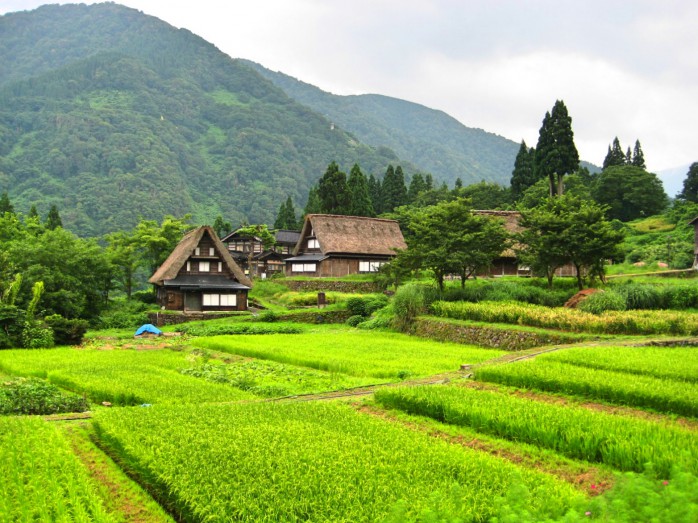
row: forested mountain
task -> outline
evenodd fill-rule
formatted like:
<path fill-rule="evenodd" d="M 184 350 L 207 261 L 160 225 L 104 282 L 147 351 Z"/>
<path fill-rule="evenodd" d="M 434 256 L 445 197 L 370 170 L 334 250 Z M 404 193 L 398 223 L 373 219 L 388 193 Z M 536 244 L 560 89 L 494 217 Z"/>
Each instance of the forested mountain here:
<path fill-rule="evenodd" d="M 334 95 L 282 73 L 271 71 L 256 63 L 245 61 L 284 90 L 291 97 L 330 119 L 336 124 L 352 133 L 364 143 L 375 146 L 388 146 L 402 158 L 408 160 L 452 186 L 457 177 L 466 185 L 483 181 L 496 182 L 508 187 L 519 144 L 495 134 L 466 126 L 442 111 L 431 109 L 418 104 L 386 96 L 372 94 L 349 96 Z"/>
<path fill-rule="evenodd" d="M 391 162 L 415 170 L 387 147 L 371 148 L 314 111 L 296 101 L 240 60 L 234 60 L 189 31 L 178 29 L 138 11 L 114 4 L 45 6 L 33 11 L 0 16 L 0 148 L 0 191 L 7 190 L 17 210 L 26 212 L 33 203 L 43 215 L 52 203 L 58 206 L 65 226 L 85 236 L 133 227 L 140 217 L 158 219 L 166 214 L 194 213 L 195 222 L 212 222 L 219 213 L 235 225 L 243 220 L 272 223 L 278 206 L 289 195 L 300 203 L 332 159 L 347 169 L 357 161 L 365 172 L 381 174 Z"/>

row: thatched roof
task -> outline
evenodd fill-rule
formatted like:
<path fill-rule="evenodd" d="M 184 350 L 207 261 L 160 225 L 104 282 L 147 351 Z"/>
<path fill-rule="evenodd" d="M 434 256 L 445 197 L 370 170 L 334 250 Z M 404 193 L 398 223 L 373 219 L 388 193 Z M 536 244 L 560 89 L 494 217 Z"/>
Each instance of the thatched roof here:
<path fill-rule="evenodd" d="M 510 235 L 519 233 L 525 230 L 520 225 L 521 213 L 518 211 L 496 210 L 473 210 L 473 214 L 484 216 L 488 216 L 493 218 L 498 219 L 502 222 L 505 229 Z M 506 249 L 501 253 L 501 257 L 506 258 L 516 258 L 516 253 L 512 247 Z"/>
<path fill-rule="evenodd" d="M 392 255 L 396 254 L 395 249 L 406 249 L 407 247 L 397 221 L 384 219 L 338 215 L 316 214 L 311 214 L 306 216 L 299 240 L 292 254 L 298 255 L 304 240 L 310 236 L 312 230 L 319 243 L 321 252 L 326 255 L 333 254 Z"/>
<path fill-rule="evenodd" d="M 248 287 L 252 287 L 252 283 L 233 259 L 228 250 L 218 237 L 212 227 L 208 226 L 201 226 L 185 234 L 182 239 L 165 261 L 148 281 L 153 284 L 158 285 L 163 285 L 164 280 L 171 280 L 176 278 L 181 268 L 194 253 L 196 248 L 205 234 L 208 234 L 212 241 L 217 254 L 221 257 L 222 262 L 225 263 L 238 282 Z"/>
<path fill-rule="evenodd" d="M 687 223 L 690 225 L 698 225 L 698 217 L 697 215 L 694 219 Z"/>

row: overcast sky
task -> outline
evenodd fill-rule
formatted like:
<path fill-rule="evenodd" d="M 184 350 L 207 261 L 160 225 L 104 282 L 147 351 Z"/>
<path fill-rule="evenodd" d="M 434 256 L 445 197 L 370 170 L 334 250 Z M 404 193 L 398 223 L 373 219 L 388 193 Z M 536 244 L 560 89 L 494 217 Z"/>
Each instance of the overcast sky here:
<path fill-rule="evenodd" d="M 124 4 L 196 33 L 232 57 L 247 58 L 339 95 L 375 93 L 401 98 L 447 112 L 467 126 L 480 128 L 535 147 L 543 115 L 560 99 L 564 101 L 573 120 L 575 142 L 583 159 L 600 165 L 614 136 L 618 136 L 624 149 L 640 139 L 649 169 L 654 172 L 698 161 L 698 3 L 693 0 L 505 0 L 281 0 L 239 1 L 121 0 Z M 0 14 L 34 8 L 44 3 L 39 0 L 0 0 Z"/>

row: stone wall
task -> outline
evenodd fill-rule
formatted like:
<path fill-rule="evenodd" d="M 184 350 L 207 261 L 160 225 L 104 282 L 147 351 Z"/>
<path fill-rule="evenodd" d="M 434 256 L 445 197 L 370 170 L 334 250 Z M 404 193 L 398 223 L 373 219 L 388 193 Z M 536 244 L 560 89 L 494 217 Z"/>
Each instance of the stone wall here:
<path fill-rule="evenodd" d="M 149 313 L 148 315 L 150 323 L 157 326 L 174 325 L 194 321 L 198 321 L 218 319 L 233 316 L 238 316 L 242 314 L 237 311 L 233 312 L 206 312 L 170 313 L 172 312 L 164 313 L 163 312 Z M 246 311 L 243 315 L 249 315 Z"/>
<path fill-rule="evenodd" d="M 517 351 L 545 345 L 573 343 L 588 338 L 573 334 L 550 332 L 521 330 L 513 328 L 511 329 L 452 322 L 434 318 L 417 318 L 415 326 L 415 335 L 436 340 L 468 344 L 473 344 L 510 351 Z"/>
<path fill-rule="evenodd" d="M 284 280 L 279 282 L 288 287 L 290 290 L 298 292 L 318 292 L 322 291 L 327 292 L 332 291 L 336 292 L 355 293 L 374 293 L 381 292 L 380 287 L 373 282 L 367 281 L 345 281 L 337 280 L 319 279 L 317 280 Z"/>

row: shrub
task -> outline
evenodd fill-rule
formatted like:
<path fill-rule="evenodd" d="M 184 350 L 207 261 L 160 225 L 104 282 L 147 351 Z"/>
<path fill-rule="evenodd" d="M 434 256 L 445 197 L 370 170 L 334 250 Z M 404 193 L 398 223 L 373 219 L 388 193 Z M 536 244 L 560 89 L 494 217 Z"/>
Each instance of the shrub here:
<path fill-rule="evenodd" d="M 360 315 L 356 315 L 350 316 L 346 321 L 345 323 L 350 326 L 355 327 L 356 327 L 366 319 L 364 316 Z"/>
<path fill-rule="evenodd" d="M 79 319 L 67 319 L 57 314 L 45 317 L 45 321 L 53 331 L 54 335 L 54 342 L 58 345 L 78 345 L 82 342 L 84 335 L 88 328 L 88 321 Z"/>
<path fill-rule="evenodd" d="M 426 310 L 428 306 L 425 294 L 426 287 L 413 284 L 409 284 L 399 288 L 396 293 L 393 299 L 393 306 L 395 317 L 394 322 L 397 329 L 404 331 L 411 331 L 414 326 L 414 321 L 418 315 L 423 314 Z"/>
<path fill-rule="evenodd" d="M 594 314 L 600 314 L 607 311 L 621 311 L 626 310 L 626 301 L 623 295 L 617 292 L 608 289 L 607 291 L 599 292 L 592 294 L 579 304 L 579 309 L 583 311 Z"/>
<path fill-rule="evenodd" d="M 657 288 L 649 285 L 635 284 L 630 283 L 616 288 L 615 291 L 624 297 L 627 309 L 631 310 L 640 309 L 658 309 L 662 308 L 662 298 L 661 294 Z"/>
<path fill-rule="evenodd" d="M 347 300 L 346 305 L 347 310 L 354 316 L 367 316 L 368 314 L 366 308 L 367 304 L 367 300 L 363 298 L 359 297 L 352 297 Z"/>
<path fill-rule="evenodd" d="M 266 322 L 274 322 L 278 321 L 279 317 L 278 316 L 274 311 L 270 310 L 266 310 L 259 314 L 258 319 L 259 321 Z"/>
<path fill-rule="evenodd" d="M 381 294 L 374 297 L 366 299 L 365 305 L 366 311 L 366 315 L 369 316 L 379 310 L 384 308 L 388 303 L 388 297 Z"/>
<path fill-rule="evenodd" d="M 0 414 L 37 415 L 51 414 L 65 412 L 82 412 L 88 410 L 88 404 L 84 399 L 78 396 L 65 394 L 56 386 L 36 378 L 18 378 L 0 386 Z"/>
<path fill-rule="evenodd" d="M 132 299 L 146 304 L 156 304 L 157 293 L 152 290 L 143 290 L 141 291 L 137 291 L 131 294 Z"/>
<path fill-rule="evenodd" d="M 21 336 L 21 344 L 23 348 L 28 348 L 32 349 L 37 348 L 49 348 L 54 346 L 54 341 L 53 332 L 51 328 L 42 322 L 34 320 L 25 320 Z"/>
<path fill-rule="evenodd" d="M 96 321 L 96 326 L 103 329 L 116 328 L 135 328 L 150 321 L 147 314 L 148 306 L 140 301 L 132 300 L 116 300 L 110 304 L 110 308 L 99 316 Z"/>

